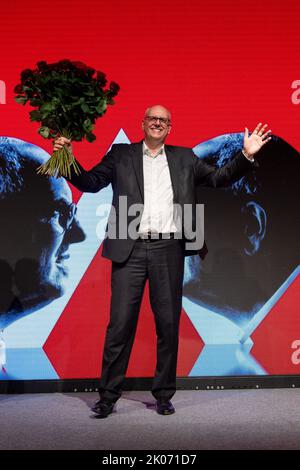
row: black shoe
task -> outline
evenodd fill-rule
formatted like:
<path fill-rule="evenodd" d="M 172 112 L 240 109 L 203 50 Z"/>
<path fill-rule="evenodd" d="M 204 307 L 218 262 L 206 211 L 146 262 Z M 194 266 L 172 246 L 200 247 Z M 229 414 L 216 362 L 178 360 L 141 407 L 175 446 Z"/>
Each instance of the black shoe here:
<path fill-rule="evenodd" d="M 115 403 L 108 400 L 102 399 L 100 399 L 93 405 L 91 409 L 93 412 L 97 414 L 97 418 L 105 418 L 110 414 L 113 412 L 114 407 Z"/>
<path fill-rule="evenodd" d="M 175 414 L 175 409 L 171 402 L 169 400 L 163 399 L 158 399 L 156 403 L 156 410 L 158 414 L 165 415 Z"/>

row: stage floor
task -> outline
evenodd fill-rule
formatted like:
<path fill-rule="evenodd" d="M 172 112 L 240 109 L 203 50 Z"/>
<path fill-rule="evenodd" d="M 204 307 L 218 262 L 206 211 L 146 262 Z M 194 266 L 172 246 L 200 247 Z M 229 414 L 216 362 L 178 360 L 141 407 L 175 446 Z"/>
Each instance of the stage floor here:
<path fill-rule="evenodd" d="M 177 412 L 173 416 L 160 416 L 155 411 L 153 398 L 149 392 L 125 392 L 117 404 L 117 411 L 104 420 L 95 419 L 89 407 L 98 397 L 96 393 L 0 395 L 0 449 L 95 449 L 99 450 L 172 449 L 182 450 L 221 449 L 300 449 L 300 389 L 260 389 L 258 390 L 188 391 L 178 391 L 172 400 Z"/>

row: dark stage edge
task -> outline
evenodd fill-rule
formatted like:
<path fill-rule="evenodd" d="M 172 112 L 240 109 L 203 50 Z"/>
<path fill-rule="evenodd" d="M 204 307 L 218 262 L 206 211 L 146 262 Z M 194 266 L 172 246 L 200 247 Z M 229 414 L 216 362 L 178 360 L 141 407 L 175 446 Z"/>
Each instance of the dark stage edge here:
<path fill-rule="evenodd" d="M 296 388 L 300 387 L 300 375 L 271 375 L 269 376 L 243 376 L 209 377 L 187 377 L 177 378 L 177 390 L 216 390 L 281 388 Z M 35 393 L 42 393 L 97 392 L 99 385 L 99 379 L 71 379 L 67 380 L 30 380 L 22 381 L 18 380 L 0 381 L 0 394 L 6 394 Z M 123 389 L 125 391 L 142 391 L 151 390 L 152 378 L 126 378 Z"/>

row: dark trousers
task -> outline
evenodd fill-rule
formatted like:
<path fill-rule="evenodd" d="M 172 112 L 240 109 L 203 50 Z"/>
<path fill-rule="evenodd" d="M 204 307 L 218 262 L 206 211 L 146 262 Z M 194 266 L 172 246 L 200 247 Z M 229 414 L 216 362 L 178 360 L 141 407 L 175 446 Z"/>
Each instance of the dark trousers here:
<path fill-rule="evenodd" d="M 140 308 L 146 280 L 149 279 L 149 288 L 151 308 L 154 314 L 157 337 L 157 363 L 152 388 L 152 394 L 156 399 L 161 398 L 170 399 L 176 391 L 176 373 L 180 316 L 182 304 L 182 289 L 184 265 L 184 253 L 181 241 L 177 239 L 166 239 L 168 240 L 137 241 L 128 260 L 123 263 L 112 263 L 110 320 L 107 330 L 104 348 L 100 389 L 100 397 L 116 402 L 122 393 L 122 385 L 126 372 L 135 335 Z"/>

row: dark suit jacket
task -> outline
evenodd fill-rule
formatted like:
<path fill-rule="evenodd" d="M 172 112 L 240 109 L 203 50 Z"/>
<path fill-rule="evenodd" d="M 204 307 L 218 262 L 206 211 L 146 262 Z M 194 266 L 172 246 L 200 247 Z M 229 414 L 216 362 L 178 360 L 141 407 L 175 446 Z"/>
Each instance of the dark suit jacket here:
<path fill-rule="evenodd" d="M 119 196 L 127 196 L 127 208 L 133 204 L 144 203 L 143 159 L 142 153 L 142 142 L 130 144 L 114 144 L 111 149 L 104 157 L 101 162 L 87 172 L 79 165 L 81 171 L 80 175 L 76 175 L 73 170 L 70 182 L 82 192 L 97 192 L 112 183 L 113 193 L 112 205 L 115 209 L 116 219 L 109 217 L 108 228 L 112 230 L 115 221 L 118 229 L 119 215 Z M 226 187 L 238 180 L 253 168 L 253 164 L 240 152 L 228 163 L 222 167 L 217 169 L 205 163 L 195 155 L 190 148 L 165 145 L 165 150 L 168 162 L 174 198 L 172 200 L 183 208 L 184 204 L 190 204 L 193 209 L 193 221 L 192 228 L 195 228 L 196 185 L 212 187 Z M 133 238 L 121 238 L 117 228 L 117 239 L 107 236 L 104 241 L 102 255 L 116 262 L 123 262 L 128 258 L 133 248 L 134 242 Z M 202 258 L 206 250 L 206 244 L 202 249 L 192 250 L 185 250 L 185 256 L 199 253 Z M 138 217 L 134 216 L 127 216 L 127 225 Z M 183 235 L 183 244 L 187 241 Z M 141 220 L 142 212 L 137 219 Z"/>

